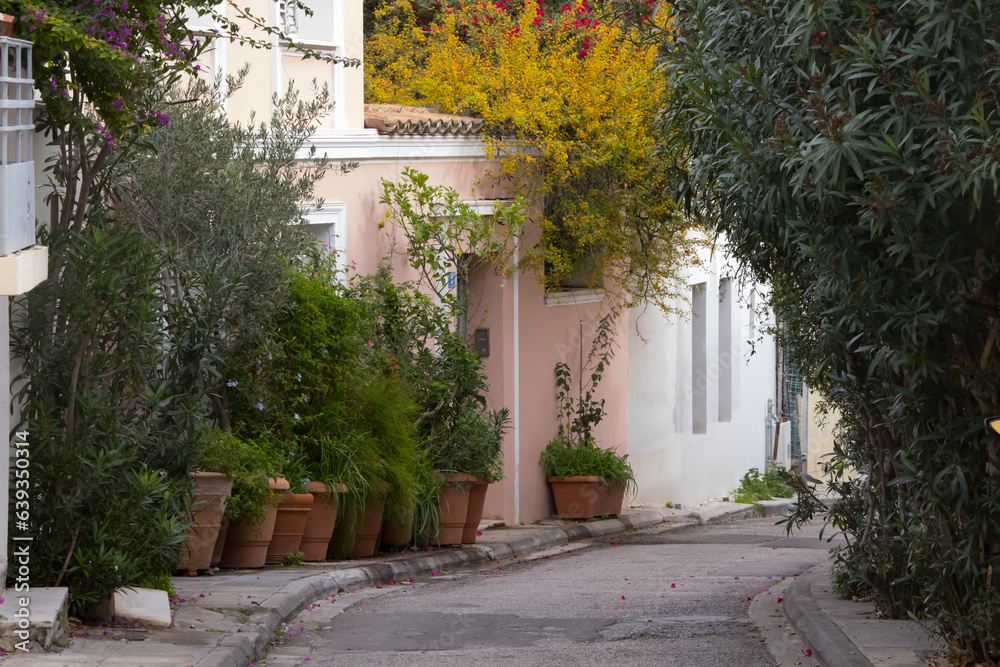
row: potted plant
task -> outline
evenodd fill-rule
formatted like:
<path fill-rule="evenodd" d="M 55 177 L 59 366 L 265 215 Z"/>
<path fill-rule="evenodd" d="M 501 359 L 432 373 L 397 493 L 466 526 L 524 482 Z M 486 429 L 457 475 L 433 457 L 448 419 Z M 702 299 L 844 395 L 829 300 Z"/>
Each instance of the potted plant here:
<path fill-rule="evenodd" d="M 503 464 L 501 452 L 503 438 L 511 423 L 509 411 L 506 407 L 488 414 L 489 422 L 479 419 L 476 436 L 466 444 L 470 452 L 468 469 L 474 476 L 470 492 L 468 512 L 462 536 L 462 544 L 475 544 L 484 508 L 489 484 L 503 479 Z"/>
<path fill-rule="evenodd" d="M 317 479 L 311 479 L 305 483 L 305 490 L 313 495 L 313 505 L 307 517 L 302 536 L 301 547 L 305 561 L 320 561 L 325 560 L 337 519 L 340 497 L 348 492 L 349 486 L 341 480 L 349 480 L 353 486 L 363 482 L 357 466 L 340 446 L 338 442 L 327 436 L 323 436 L 316 443 L 317 449 L 314 464 L 314 475 Z"/>
<path fill-rule="evenodd" d="M 337 436 L 325 436 L 316 443 L 321 447 L 315 454 L 319 476 L 328 488 L 335 487 L 337 492 L 328 496 L 326 501 L 334 504 L 335 513 L 333 521 L 324 528 L 325 545 L 316 544 L 306 560 L 324 560 L 329 557 L 336 558 L 349 557 L 353 551 L 359 527 L 363 522 L 367 505 L 378 505 L 376 488 L 384 489 L 376 479 L 380 468 L 378 453 L 372 441 L 348 425 L 340 425 Z M 371 538 L 371 548 L 373 553 L 378 533 L 377 525 Z M 381 507 L 371 509 L 378 514 L 381 520 Z M 316 523 L 310 518 L 306 528 Z"/>
<path fill-rule="evenodd" d="M 289 484 L 289 489 L 280 495 L 280 501 L 277 506 L 273 533 L 267 549 L 266 565 L 280 565 L 288 554 L 300 550 L 303 534 L 314 500 L 313 496 L 305 487 L 309 480 L 306 474 L 306 462 L 299 452 L 289 452 L 289 458 L 286 462 L 284 476 Z"/>
<path fill-rule="evenodd" d="M 424 409 L 418 427 L 435 468 L 440 472 L 437 530 L 430 538 L 431 542 L 442 545 L 469 543 L 474 541 L 481 517 L 487 485 L 502 478 L 502 463 L 501 448 L 503 436 L 510 423 L 507 409 L 495 411 L 487 409 L 485 394 L 488 387 L 481 361 L 465 340 L 464 334 L 451 331 L 443 325 L 434 335 L 438 346 L 437 354 L 419 360 L 422 375 L 434 379 L 424 385 L 422 399 Z"/>
<path fill-rule="evenodd" d="M 388 505 L 384 511 L 379 542 L 379 550 L 404 548 L 413 543 L 416 535 L 425 527 L 429 526 L 427 519 L 428 514 L 437 512 L 437 503 L 440 492 L 441 484 L 438 474 L 424 447 L 417 445 L 416 450 L 416 465 L 415 470 L 416 484 L 413 495 Z"/>
<path fill-rule="evenodd" d="M 336 522 L 338 507 L 338 496 L 347 491 L 347 486 L 343 483 L 330 483 L 319 481 L 310 481 L 305 484 L 306 490 L 313 495 L 313 504 L 306 520 L 302 535 L 301 546 L 305 561 L 321 561 L 325 559 Z"/>
<path fill-rule="evenodd" d="M 362 416 L 369 440 L 377 454 L 377 466 L 372 476 L 379 481 L 366 507 L 352 555 L 356 557 L 369 556 L 375 552 L 383 518 L 387 513 L 390 517 L 405 517 L 413 513 L 416 502 L 419 470 L 426 465 L 425 457 L 415 433 L 417 407 L 408 384 L 395 375 L 375 375 L 354 388 L 363 406 Z"/>
<path fill-rule="evenodd" d="M 593 439 L 573 444 L 555 437 L 547 446 L 541 457 L 552 490 L 558 516 L 568 518 L 591 518 L 604 515 L 615 516 L 620 515 L 625 493 L 634 486 L 634 476 L 626 455 L 620 455 L 613 450 L 598 448 Z"/>
<path fill-rule="evenodd" d="M 440 525 L 438 508 L 440 499 L 441 481 L 438 472 L 431 464 L 419 472 L 416 501 L 413 522 L 413 536 L 415 548 L 425 549 L 429 547 L 431 536 L 438 534 Z"/>
<path fill-rule="evenodd" d="M 405 548 L 412 543 L 413 538 L 415 507 L 400 507 L 390 511 L 384 511 L 380 530 L 379 549 L 381 550 Z"/>
<path fill-rule="evenodd" d="M 560 424 L 557 436 L 543 450 L 540 460 L 552 489 L 557 515 L 568 518 L 591 518 L 596 516 L 620 514 L 625 492 L 634 490 L 634 475 L 626 454 L 619 454 L 613 450 L 598 447 L 591 431 L 605 416 L 604 399 L 596 400 L 595 395 L 596 388 L 613 356 L 613 315 L 606 315 L 600 320 L 592 347 L 585 364 L 581 362 L 581 376 L 574 399 L 571 372 L 568 365 L 562 362 L 556 364 L 555 369 Z M 585 386 L 582 379 L 587 368 L 591 369 L 589 381 Z"/>
<path fill-rule="evenodd" d="M 503 437 L 510 424 L 509 411 L 505 408 L 495 411 L 486 410 L 479 401 L 469 401 L 435 441 L 434 451 L 436 463 L 443 472 L 439 505 L 440 509 L 439 528 L 436 542 L 440 544 L 470 544 L 475 542 L 482 515 L 489 483 L 502 479 L 502 464 L 501 447 Z"/>
<path fill-rule="evenodd" d="M 277 476 L 281 468 L 279 456 L 272 445 L 264 438 L 253 440 L 240 438 L 230 433 L 240 458 L 241 463 L 234 476 L 231 500 L 227 506 L 226 513 L 230 519 L 220 563 L 221 567 L 254 568 L 264 566 L 270 541 L 273 533 L 280 493 L 289 489 L 288 481 Z"/>
<path fill-rule="evenodd" d="M 182 551 L 182 556 L 178 567 L 192 577 L 200 570 L 205 570 L 212 566 L 212 558 L 220 531 L 226 506 L 230 496 L 233 483 L 233 475 L 238 467 L 238 461 L 232 454 L 232 448 L 228 444 L 226 436 L 217 430 L 210 431 L 203 447 L 197 471 L 190 473 L 195 483 L 194 497 L 191 506 L 191 527 L 186 531 Z"/>

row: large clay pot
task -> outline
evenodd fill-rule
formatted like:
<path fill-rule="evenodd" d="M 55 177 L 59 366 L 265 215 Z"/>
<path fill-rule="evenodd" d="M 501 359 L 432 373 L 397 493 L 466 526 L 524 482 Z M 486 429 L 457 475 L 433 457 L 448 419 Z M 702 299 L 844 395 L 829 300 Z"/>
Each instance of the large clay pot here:
<path fill-rule="evenodd" d="M 274 530 L 267 552 L 266 565 L 281 565 L 286 555 L 300 549 L 301 542 L 306 523 L 314 501 L 311 493 L 296 494 L 292 493 L 284 493 L 278 506 Z"/>
<path fill-rule="evenodd" d="M 384 512 L 381 528 L 380 550 L 402 548 L 407 546 L 413 541 L 413 531 L 414 511 L 412 507 L 407 510 L 392 512 Z"/>
<path fill-rule="evenodd" d="M 268 502 L 264 519 L 256 524 L 242 519 L 232 520 L 228 529 L 220 566 L 230 568 L 259 568 L 265 565 L 269 546 L 274 530 L 277 513 L 277 497 L 272 502 Z M 289 490 L 289 483 L 284 478 L 268 479 L 272 490 L 280 492 Z"/>
<path fill-rule="evenodd" d="M 15 17 L 11 15 L 0 13 L 0 37 L 9 37 L 12 33 L 13 22 Z"/>
<path fill-rule="evenodd" d="M 305 489 L 314 496 L 313 505 L 307 517 L 302 537 L 300 549 L 304 554 L 304 561 L 321 561 L 325 560 L 329 544 L 334 531 L 337 515 L 337 496 L 329 485 L 322 482 L 308 482 Z M 337 492 L 342 493 L 348 491 L 345 484 L 337 484 Z"/>
<path fill-rule="evenodd" d="M 187 571 L 188 576 L 195 576 L 198 570 L 203 570 L 210 567 L 226 505 L 230 496 L 233 481 L 227 474 L 207 472 L 191 472 L 196 484 L 195 499 L 191 507 L 193 526 L 187 531 L 182 548 L 182 556 L 178 568 Z"/>
<path fill-rule="evenodd" d="M 224 545 L 230 522 L 230 517 L 223 515 L 218 537 L 217 538 L 211 561 L 211 565 L 214 569 L 220 566 Z"/>
<path fill-rule="evenodd" d="M 473 477 L 472 482 L 472 486 L 469 493 L 467 516 L 465 522 L 461 540 L 463 544 L 474 544 L 476 541 L 478 528 L 482 518 L 489 481 L 483 478 Z"/>
<path fill-rule="evenodd" d="M 357 531 L 351 555 L 355 558 L 368 557 L 374 555 L 380 531 L 385 501 L 385 494 L 369 500 Z"/>
<path fill-rule="evenodd" d="M 565 477 L 548 477 L 551 486 L 558 516 L 566 518 L 591 518 L 604 515 L 619 515 L 623 504 L 624 489 L 613 489 L 605 486 L 599 476 L 569 476 Z"/>
<path fill-rule="evenodd" d="M 469 494 L 472 487 L 472 480 L 477 479 L 471 475 L 464 473 L 443 473 L 444 484 L 441 489 L 439 500 L 439 531 L 437 536 L 432 536 L 432 542 L 439 545 L 457 545 L 462 543 L 464 530 L 468 512 Z"/>

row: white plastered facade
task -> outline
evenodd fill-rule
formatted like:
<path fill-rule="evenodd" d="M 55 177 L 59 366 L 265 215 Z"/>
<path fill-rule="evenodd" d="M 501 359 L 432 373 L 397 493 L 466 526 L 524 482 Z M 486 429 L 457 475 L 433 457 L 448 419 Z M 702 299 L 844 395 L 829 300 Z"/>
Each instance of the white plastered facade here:
<path fill-rule="evenodd" d="M 677 300 L 672 305 L 680 314 L 666 315 L 653 306 L 630 311 L 628 430 L 629 452 L 639 491 L 633 503 L 655 506 L 671 503 L 686 506 L 731 494 L 749 468 L 765 469 L 768 401 L 774 401 L 776 388 L 776 355 L 774 339 L 765 333 L 773 322 L 763 313 L 752 314 L 764 300 L 761 287 L 738 283 L 732 262 L 718 248 L 715 253 L 703 252 L 701 266 L 686 272 L 689 301 Z M 719 285 L 728 280 L 728 289 Z"/>

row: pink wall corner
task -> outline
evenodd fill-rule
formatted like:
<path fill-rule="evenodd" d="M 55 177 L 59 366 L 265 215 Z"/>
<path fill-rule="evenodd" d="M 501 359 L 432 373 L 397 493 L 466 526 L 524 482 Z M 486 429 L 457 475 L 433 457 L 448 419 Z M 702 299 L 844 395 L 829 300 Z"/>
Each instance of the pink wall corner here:
<path fill-rule="evenodd" d="M 481 283 L 480 307 L 469 327 L 488 326 L 491 332 L 491 355 L 483 361 L 491 384 L 488 399 L 491 407 L 507 406 L 513 415 L 518 411 L 519 433 L 508 432 L 503 445 L 505 479 L 490 486 L 484 516 L 503 519 L 507 524 L 533 522 L 550 516 L 554 511 L 551 494 L 539 461 L 542 449 L 557 432 L 556 395 L 553 367 L 559 360 L 569 363 L 575 380 L 579 373 L 580 321 L 584 322 L 583 354 L 587 356 L 599 316 L 607 311 L 609 305 L 598 302 L 556 306 L 546 306 L 544 290 L 530 271 L 518 276 L 518 307 L 515 315 L 513 278 L 499 278 L 486 269 L 481 276 L 473 276 L 472 284 Z M 317 186 L 317 195 L 328 201 L 346 202 L 346 245 L 348 261 L 353 260 L 359 273 L 372 273 L 390 248 L 390 224 L 380 230 L 379 223 L 385 219 L 385 208 L 380 202 L 383 178 L 397 180 L 406 165 L 428 174 L 431 184 L 453 186 L 467 200 L 504 197 L 503 191 L 490 185 L 485 177 L 491 166 L 487 161 L 455 161 L 364 164 L 347 175 L 331 172 Z M 619 320 L 616 356 L 606 373 L 597 393 L 606 400 L 607 417 L 595 429 L 599 445 L 627 452 L 627 317 Z M 519 404 L 515 406 L 514 341 L 515 318 L 519 324 Z M 396 254 L 393 263 L 398 279 L 416 278 L 403 255 Z M 522 248 L 536 242 L 539 235 L 537 228 L 525 233 Z M 514 471 L 515 441 L 519 443 L 520 470 Z M 483 183 L 473 191 L 478 178 Z"/>
<path fill-rule="evenodd" d="M 516 522 L 530 523 L 554 514 L 551 493 L 539 461 L 542 450 L 557 433 L 558 425 L 554 367 L 559 360 L 569 364 L 575 380 L 579 375 L 581 340 L 581 319 L 583 323 L 582 347 L 585 361 L 589 352 L 598 320 L 610 307 L 609 303 L 596 302 L 557 306 L 546 305 L 544 290 L 534 275 L 523 273 L 518 278 L 519 370 L 518 435 L 520 469 L 514 474 L 515 434 L 509 433 L 504 445 L 505 480 L 490 487 L 484 516 L 501 517 L 509 524 Z M 513 280 L 489 277 L 482 298 L 483 320 L 491 329 L 491 357 L 484 363 L 491 380 L 491 403 L 497 403 L 502 393 L 503 404 L 515 410 L 514 362 L 514 325 Z M 627 409 L 628 357 L 627 316 L 618 319 L 615 356 L 598 389 L 598 397 L 606 400 L 607 415 L 594 431 L 599 444 L 627 453 Z M 528 232 L 523 242 L 529 243 L 538 235 Z M 502 318 L 503 327 L 496 323 Z"/>
<path fill-rule="evenodd" d="M 346 174 L 331 169 L 316 186 L 316 196 L 327 201 L 345 201 L 347 223 L 345 243 L 348 261 L 356 261 L 356 271 L 363 274 L 375 272 L 379 261 L 390 251 L 392 224 L 379 229 L 379 224 L 385 220 L 386 207 L 380 203 L 383 192 L 382 179 L 398 182 L 404 168 L 408 166 L 428 175 L 430 184 L 455 188 L 464 199 L 487 199 L 501 196 L 497 188 L 487 185 L 485 176 L 492 164 L 484 160 L 472 161 L 452 161 L 396 163 L 373 163 L 363 164 Z M 405 257 L 397 252 L 392 263 L 400 279 L 416 278 L 416 274 L 409 267 Z M 478 179 L 483 179 L 483 187 L 474 187 Z M 400 244 L 398 251 L 406 250 Z"/>
<path fill-rule="evenodd" d="M 527 523 L 539 520 L 554 513 L 550 490 L 539 462 L 542 450 L 557 433 L 558 425 L 554 366 L 561 361 L 568 364 L 575 384 L 579 377 L 581 344 L 580 323 L 584 322 L 582 348 L 585 362 L 589 352 L 598 320 L 607 310 L 608 305 L 600 302 L 558 306 L 546 306 L 544 290 L 535 279 L 521 281 L 520 316 L 521 341 L 520 378 L 521 435 L 520 442 L 520 521 Z M 595 436 L 600 446 L 627 453 L 627 384 L 628 380 L 626 318 L 621 318 L 617 325 L 616 354 L 597 390 L 598 399 L 604 398 L 607 415 L 595 429 Z"/>
<path fill-rule="evenodd" d="M 470 311 L 469 328 L 470 334 L 477 328 L 488 328 L 490 333 L 490 355 L 481 359 L 489 380 L 488 405 L 492 410 L 507 406 L 513 419 L 514 396 L 513 360 L 514 356 L 513 333 L 513 290 L 507 288 L 507 281 L 493 274 L 492 267 L 484 267 L 470 274 Z M 489 486 L 484 513 L 487 518 L 513 521 L 514 511 L 513 491 L 514 469 L 514 434 L 509 430 L 502 444 L 502 453 L 504 465 L 504 479 Z"/>

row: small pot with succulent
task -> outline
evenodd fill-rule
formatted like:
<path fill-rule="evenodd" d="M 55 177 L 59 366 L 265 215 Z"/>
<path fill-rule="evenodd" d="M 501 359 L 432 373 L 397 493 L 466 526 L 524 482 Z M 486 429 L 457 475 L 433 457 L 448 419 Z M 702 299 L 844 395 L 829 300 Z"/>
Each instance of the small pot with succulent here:
<path fill-rule="evenodd" d="M 613 313 L 600 320 L 592 347 L 585 363 L 581 363 L 581 375 L 574 398 L 571 370 L 565 362 L 556 363 L 555 370 L 560 423 L 557 436 L 543 450 L 540 460 L 552 489 L 557 515 L 567 518 L 591 518 L 598 516 L 620 514 L 626 492 L 634 491 L 634 475 L 626 454 L 598 447 L 591 431 L 605 417 L 604 400 L 595 399 L 596 388 L 614 355 Z M 589 383 L 584 384 L 583 377 L 589 368 Z"/>

